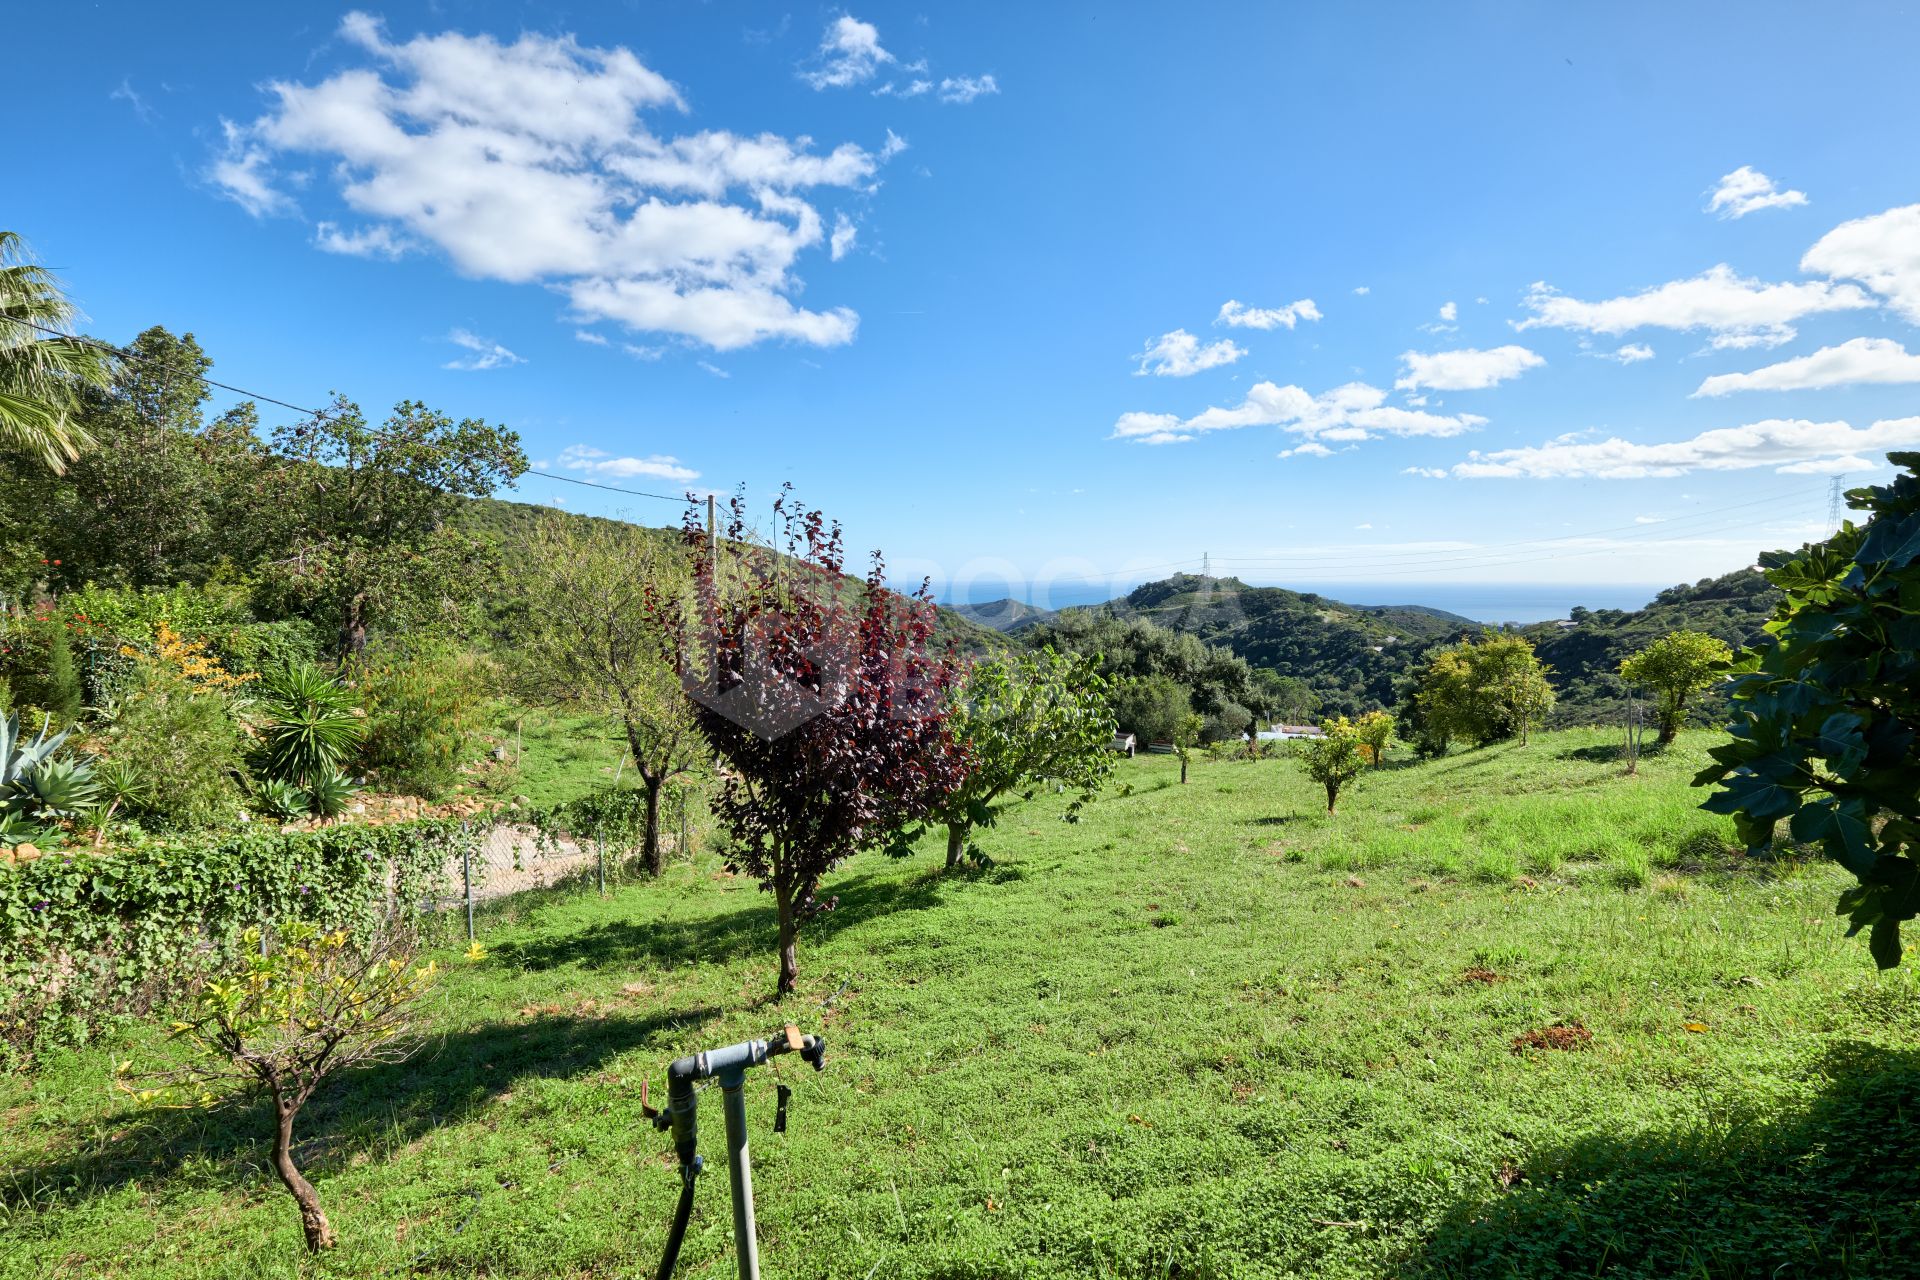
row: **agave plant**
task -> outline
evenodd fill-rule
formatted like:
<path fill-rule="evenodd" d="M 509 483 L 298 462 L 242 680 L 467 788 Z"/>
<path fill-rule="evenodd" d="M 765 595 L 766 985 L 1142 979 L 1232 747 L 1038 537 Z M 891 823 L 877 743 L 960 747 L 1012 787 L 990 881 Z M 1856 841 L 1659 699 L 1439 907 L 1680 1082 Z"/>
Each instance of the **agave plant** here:
<path fill-rule="evenodd" d="M 45 832 L 21 813 L 9 810 L 0 810 L 0 847 L 10 848 L 19 844 L 36 842 L 44 837 Z"/>
<path fill-rule="evenodd" d="M 99 792 L 93 763 L 87 760 L 61 757 L 46 760 L 29 774 L 26 781 L 26 803 L 37 819 L 54 821 L 75 819 L 98 804 Z"/>
<path fill-rule="evenodd" d="M 337 770 L 333 770 L 314 779 L 306 790 L 311 810 L 317 817 L 334 818 L 344 813 L 351 799 L 360 789 L 352 780 Z"/>
<path fill-rule="evenodd" d="M 50 716 L 45 720 L 38 735 L 30 741 L 25 738 L 17 714 L 8 714 L 0 723 L 0 807 L 5 807 L 17 797 L 31 790 L 30 777 L 56 754 L 68 737 L 67 731 L 50 735 Z"/>
<path fill-rule="evenodd" d="M 259 785 L 255 797 L 263 811 L 272 817 L 284 821 L 292 820 L 305 816 L 311 809 L 311 798 L 307 792 L 295 783 L 284 779 L 270 779 Z"/>
<path fill-rule="evenodd" d="M 338 772 L 345 759 L 364 740 L 366 729 L 353 693 L 317 667 L 305 662 L 288 665 L 264 681 L 259 705 L 265 717 L 265 773 L 269 778 L 288 781 L 311 791 L 320 780 Z"/>

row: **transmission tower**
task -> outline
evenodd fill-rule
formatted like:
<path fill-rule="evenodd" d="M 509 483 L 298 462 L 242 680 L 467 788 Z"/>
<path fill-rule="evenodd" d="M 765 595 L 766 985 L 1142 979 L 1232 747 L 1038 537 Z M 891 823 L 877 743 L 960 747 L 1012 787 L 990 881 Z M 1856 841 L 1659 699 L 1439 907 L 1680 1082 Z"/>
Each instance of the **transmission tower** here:
<path fill-rule="evenodd" d="M 1202 573 L 1201 577 L 1210 577 L 1210 554 L 1203 552 Z"/>
<path fill-rule="evenodd" d="M 1835 530 L 1839 529 L 1842 522 L 1844 507 L 1843 481 L 1841 476 L 1835 474 L 1831 482 L 1829 500 L 1829 525 Z"/>

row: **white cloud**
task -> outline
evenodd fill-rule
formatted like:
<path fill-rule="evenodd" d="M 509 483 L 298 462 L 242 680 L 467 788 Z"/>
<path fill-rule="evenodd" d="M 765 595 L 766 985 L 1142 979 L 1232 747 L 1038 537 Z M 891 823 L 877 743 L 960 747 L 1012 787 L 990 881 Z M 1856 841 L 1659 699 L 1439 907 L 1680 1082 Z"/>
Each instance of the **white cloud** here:
<path fill-rule="evenodd" d="M 1562 443 L 1469 454 L 1469 460 L 1451 467 L 1449 474 L 1461 478 L 1584 478 L 1615 479 L 1680 476 L 1695 471 L 1725 471 L 1770 468 L 1788 475 L 1862 469 L 1866 456 L 1920 445 L 1920 417 L 1878 421 L 1870 427 L 1856 429 L 1845 422 L 1771 419 L 1742 426 L 1707 431 L 1689 439 L 1666 443 L 1642 444 L 1614 438 L 1592 443 Z"/>
<path fill-rule="evenodd" d="M 623 353 L 631 358 L 647 362 L 657 361 L 663 357 L 666 352 L 666 348 L 662 346 L 648 346 L 629 343 L 623 343 L 621 348 Z"/>
<path fill-rule="evenodd" d="M 1646 515 L 1636 515 L 1633 522 L 1637 525 L 1651 525 L 1664 523 L 1667 517 Z"/>
<path fill-rule="evenodd" d="M 291 199 L 272 185 L 271 155 L 268 149 L 253 141 L 247 129 L 223 118 L 220 122 L 223 135 L 223 149 L 208 167 L 205 175 L 227 197 L 256 217 L 294 212 L 296 206 Z"/>
<path fill-rule="evenodd" d="M 731 373 L 707 361 L 702 360 L 696 362 L 699 368 L 713 376 L 722 379 L 730 379 Z"/>
<path fill-rule="evenodd" d="M 398 259 L 412 247 L 388 225 L 382 224 L 351 231 L 344 230 L 332 221 L 322 221 L 317 224 L 313 244 L 318 248 L 327 252 L 359 257 Z"/>
<path fill-rule="evenodd" d="M 1208 369 L 1232 363 L 1248 353 L 1228 338 L 1203 345 L 1196 336 L 1183 329 L 1177 329 L 1148 342 L 1144 350 L 1134 358 L 1141 362 L 1135 376 L 1147 375 L 1185 377 Z"/>
<path fill-rule="evenodd" d="M 1739 218 L 1757 210 L 1801 206 L 1808 202 L 1805 194 L 1797 190 L 1780 190 L 1774 180 L 1749 166 L 1743 166 L 1721 177 L 1711 196 L 1706 210 L 1725 218 Z"/>
<path fill-rule="evenodd" d="M 854 247 L 858 232 L 857 226 L 843 213 L 837 213 L 835 226 L 830 238 L 830 256 L 833 261 L 841 261 Z"/>
<path fill-rule="evenodd" d="M 129 76 L 124 78 L 118 87 L 109 93 L 108 101 L 126 101 L 141 121 L 151 123 L 157 118 L 157 114 L 148 102 L 131 84 Z"/>
<path fill-rule="evenodd" d="M 1410 351 L 1403 353 L 1401 359 L 1405 372 L 1395 383 L 1396 390 L 1414 390 L 1423 387 L 1439 390 L 1470 390 L 1487 388 L 1519 376 L 1527 370 L 1544 365 L 1546 361 L 1535 352 L 1520 346 L 1511 344 L 1487 350 L 1464 349 L 1426 354 Z"/>
<path fill-rule="evenodd" d="M 1356 296 L 1367 296 L 1370 292 L 1370 286 L 1363 285 L 1353 288 L 1352 293 Z"/>
<path fill-rule="evenodd" d="M 876 26 L 843 13 L 829 25 L 823 37 L 818 56 L 821 66 L 799 72 L 801 78 L 816 90 L 851 86 L 871 79 L 881 65 L 896 62 L 895 57 L 881 46 Z"/>
<path fill-rule="evenodd" d="M 1362 531 L 1368 531 L 1373 529 L 1373 525 L 1369 522 L 1364 522 L 1354 526 L 1355 530 Z"/>
<path fill-rule="evenodd" d="M 1737 391 L 1814 389 L 1862 384 L 1895 384 L 1920 382 L 1920 355 L 1909 354 L 1900 343 L 1889 339 L 1861 337 L 1805 355 L 1746 372 L 1717 375 L 1706 378 L 1692 395 L 1699 397 L 1721 396 Z"/>
<path fill-rule="evenodd" d="M 911 98 L 921 96 L 933 90 L 934 84 L 930 79 L 918 78 L 902 83 L 890 81 L 873 90 L 874 96 L 890 96 L 904 98 Z"/>
<path fill-rule="evenodd" d="M 1589 302 L 1563 295 L 1542 281 L 1532 285 L 1523 304 L 1534 313 L 1514 326 L 1519 330 L 1552 327 L 1617 336 L 1641 327 L 1708 331 L 1715 348 L 1778 345 L 1796 336 L 1791 323 L 1811 314 L 1873 307 L 1874 302 L 1863 290 L 1851 285 L 1828 282 L 1770 283 L 1739 276 L 1723 263 L 1695 277 L 1661 284 L 1636 294 Z"/>
<path fill-rule="evenodd" d="M 1450 324 L 1456 321 L 1458 312 L 1457 304 L 1450 300 L 1445 303 L 1439 308 L 1438 316 L 1441 321 Z"/>
<path fill-rule="evenodd" d="M 942 102 L 965 105 L 983 96 L 995 95 L 1000 92 L 995 76 L 990 73 L 975 77 L 968 76 L 943 78 L 939 86 L 939 97 Z"/>
<path fill-rule="evenodd" d="M 1624 365 L 1636 363 L 1655 358 L 1655 350 L 1646 344 L 1625 344 L 1611 352 L 1600 352 L 1590 353 L 1603 358 L 1612 360 Z"/>
<path fill-rule="evenodd" d="M 1909 321 L 1920 325 L 1920 203 L 1845 222 L 1822 237 L 1801 259 L 1801 270 L 1860 281 L 1885 298 Z"/>
<path fill-rule="evenodd" d="M 1310 440 L 1297 446 L 1281 451 L 1277 456 L 1283 459 L 1296 456 L 1329 457 L 1334 451 L 1320 442 Z"/>
<path fill-rule="evenodd" d="M 679 90 L 625 49 L 586 48 L 571 36 L 522 35 L 512 43 L 451 32 L 391 42 L 377 20 L 356 11 L 341 22 L 342 40 L 367 60 L 315 83 L 273 82 L 269 111 L 247 126 L 223 122 L 225 143 L 208 176 L 228 196 L 257 216 L 298 210 L 273 166 L 288 156 L 318 157 L 341 202 L 368 224 L 350 233 L 325 223 L 318 242 L 332 251 L 391 255 L 420 244 L 437 247 L 466 276 L 554 286 L 572 300 L 576 319 L 676 334 L 725 350 L 777 337 L 827 346 L 852 340 L 858 317 L 848 309 L 809 310 L 796 305 L 796 260 L 807 250 L 829 247 L 822 214 L 802 193 L 828 188 L 865 189 L 879 166 L 906 145 L 890 132 L 878 154 L 849 143 L 818 153 L 809 139 L 709 131 L 657 137 L 642 115 L 687 109 Z"/>
<path fill-rule="evenodd" d="M 656 454 L 645 457 L 616 457 L 596 448 L 576 444 L 566 448 L 559 454 L 559 465 L 564 469 L 582 471 L 604 477 L 617 478 L 652 477 L 681 482 L 696 480 L 700 473 L 681 464 L 677 457 Z"/>
<path fill-rule="evenodd" d="M 1456 437 L 1485 423 L 1486 419 L 1472 414 L 1443 415 L 1386 406 L 1387 391 L 1356 381 L 1314 396 L 1295 385 L 1280 386 L 1265 380 L 1253 386 L 1238 406 L 1210 408 L 1186 420 L 1174 414 L 1133 412 L 1120 415 L 1109 438 L 1152 444 L 1184 443 L 1206 432 L 1273 425 L 1311 441 L 1357 442 L 1384 436 Z"/>
<path fill-rule="evenodd" d="M 464 371 L 482 371 L 525 363 L 524 359 L 497 342 L 480 336 L 462 328 L 455 328 L 446 336 L 448 341 L 475 354 L 444 363 L 443 368 Z"/>
<path fill-rule="evenodd" d="M 574 336 L 577 341 L 595 346 L 606 347 L 610 345 L 609 340 L 600 334 L 586 330 L 576 330 Z"/>
<path fill-rule="evenodd" d="M 1252 308 L 1230 298 L 1220 309 L 1214 323 L 1218 325 L 1266 330 L 1282 327 L 1292 330 L 1300 320 L 1318 321 L 1323 317 L 1312 299 L 1301 299 L 1277 308 Z"/>

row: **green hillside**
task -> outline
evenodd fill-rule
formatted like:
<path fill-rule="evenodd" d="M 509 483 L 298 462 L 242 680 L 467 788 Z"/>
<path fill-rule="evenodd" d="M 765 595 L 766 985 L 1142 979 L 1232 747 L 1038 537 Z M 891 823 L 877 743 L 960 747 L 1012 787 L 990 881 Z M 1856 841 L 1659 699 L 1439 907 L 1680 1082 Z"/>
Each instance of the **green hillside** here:
<path fill-rule="evenodd" d="M 676 1192 L 666 1141 L 640 1114 L 642 1080 L 656 1103 L 669 1059 L 794 1022 L 828 1040 L 825 1072 L 770 1066 L 749 1079 L 748 1107 L 765 1273 L 772 1278 L 1278 1277 L 1906 1276 L 1920 1242 L 1912 1152 L 1920 1009 L 1911 968 L 1879 974 L 1831 911 L 1846 874 L 1827 862 L 1750 864 L 1687 782 L 1713 740 L 1691 733 L 1629 778 L 1608 756 L 1612 735 L 1577 730 L 1369 773 L 1331 820 L 1294 762 L 1199 762 L 1185 787 L 1171 758 L 1141 758 L 1070 827 L 1051 793 L 1011 811 L 984 841 L 997 867 L 974 875 L 936 875 L 937 850 L 901 862 L 864 854 L 826 880 L 840 906 L 802 934 L 800 992 L 771 1008 L 773 904 L 707 855 L 614 893 L 534 897 L 481 920 L 483 959 L 450 950 L 427 1046 L 412 1063 L 349 1073 L 308 1108 L 302 1156 L 343 1237 L 337 1254 L 303 1268 L 296 1218 L 261 1157 L 271 1121 L 253 1105 L 220 1116 L 150 1107 L 107 1087 L 115 1062 L 165 1057 L 163 1025 L 57 1058 L 38 1076 L 0 1077 L 0 1275 L 202 1280 L 263 1275 L 424 1275 L 567 1280 L 652 1274 Z M 700 1101 L 704 1175 L 680 1274 L 732 1274 L 717 1089 Z M 772 1132 L 775 1079 L 795 1090 L 785 1133 Z"/>

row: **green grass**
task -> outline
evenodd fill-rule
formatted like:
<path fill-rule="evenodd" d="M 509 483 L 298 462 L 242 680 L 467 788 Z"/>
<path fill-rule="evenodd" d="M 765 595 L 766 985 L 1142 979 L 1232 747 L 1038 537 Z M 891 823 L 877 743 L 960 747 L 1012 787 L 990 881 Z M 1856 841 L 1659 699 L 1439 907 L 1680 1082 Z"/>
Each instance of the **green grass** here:
<path fill-rule="evenodd" d="M 801 938 L 802 994 L 773 1007 L 770 904 L 706 860 L 610 898 L 557 897 L 489 925 L 486 960 L 454 963 L 434 1011 L 436 1039 L 413 1064 L 352 1077 L 308 1109 L 306 1160 L 344 1242 L 317 1266 L 301 1260 L 296 1217 L 262 1162 L 263 1116 L 143 1111 L 106 1087 L 112 1061 L 156 1057 L 154 1035 L 56 1059 L 33 1078 L 0 1081 L 0 1275 L 192 1277 L 412 1274 L 538 1278 L 650 1275 L 676 1190 L 664 1142 L 640 1117 L 640 1085 L 675 1055 L 797 1022 L 830 1041 L 823 1075 L 782 1060 L 776 1076 L 795 1088 L 788 1133 L 771 1133 L 775 1070 L 756 1071 L 749 1084 L 764 1265 L 769 1277 L 1228 1276 L 1913 1276 L 1920 1188 L 1912 1158 L 1920 1025 L 1910 973 L 1878 974 L 1831 914 L 1843 876 L 1823 864 L 1748 864 L 1686 784 L 1709 740 L 1690 738 L 1625 779 L 1601 735 L 1577 731 L 1370 773 L 1329 819 L 1291 761 L 1199 763 L 1185 788 L 1170 757 L 1142 759 L 1072 827 L 1051 795 L 1010 812 L 985 839 L 996 868 L 958 877 L 933 874 L 933 843 L 910 862 L 863 856 L 830 879 L 841 906 Z M 732 1275 L 724 1177 L 704 1178 L 681 1275 Z M 1515 1036 L 1576 1020 L 1593 1034 L 1583 1051 L 1513 1051 Z M 720 1156 L 717 1094 L 701 1105 L 708 1160 Z"/>
<path fill-rule="evenodd" d="M 633 782 L 626 741 L 611 719 L 504 706 L 490 733 L 505 751 L 511 766 L 490 779 L 502 800 L 524 795 L 536 807 L 561 805 L 619 780 Z"/>

